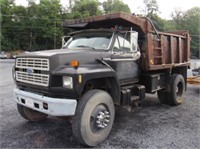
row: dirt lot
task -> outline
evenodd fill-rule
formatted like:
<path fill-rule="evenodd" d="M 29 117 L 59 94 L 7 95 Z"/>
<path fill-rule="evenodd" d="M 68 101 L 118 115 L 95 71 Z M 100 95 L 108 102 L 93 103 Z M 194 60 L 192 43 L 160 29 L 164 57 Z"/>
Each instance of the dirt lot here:
<path fill-rule="evenodd" d="M 199 86 L 188 85 L 188 90 L 184 96 L 184 102 L 181 106 L 173 107 L 161 104 L 158 100 L 156 95 L 147 95 L 146 99 L 143 102 L 143 108 L 139 109 L 132 113 L 128 113 L 123 108 L 116 107 L 116 116 L 113 129 L 108 139 L 96 148 L 165 148 L 184 149 L 193 148 L 200 149 L 200 107 Z M 16 104 L 13 99 L 12 91 L 15 86 L 12 79 L 12 71 L 11 69 L 15 62 L 11 60 L 1 60 L 0 63 L 0 116 L 0 148 L 76 148 L 85 147 L 76 142 L 72 134 L 70 123 L 65 119 L 50 117 L 46 120 L 42 122 L 30 123 L 23 119 L 18 113 L 16 108 Z"/>

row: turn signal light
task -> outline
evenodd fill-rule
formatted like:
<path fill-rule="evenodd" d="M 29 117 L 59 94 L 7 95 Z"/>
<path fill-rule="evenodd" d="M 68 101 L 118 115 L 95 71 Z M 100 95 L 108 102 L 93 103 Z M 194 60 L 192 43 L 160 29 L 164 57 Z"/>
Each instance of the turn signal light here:
<path fill-rule="evenodd" d="M 75 67 L 76 69 L 79 65 L 79 61 L 74 60 L 72 61 L 71 62 L 71 66 Z"/>

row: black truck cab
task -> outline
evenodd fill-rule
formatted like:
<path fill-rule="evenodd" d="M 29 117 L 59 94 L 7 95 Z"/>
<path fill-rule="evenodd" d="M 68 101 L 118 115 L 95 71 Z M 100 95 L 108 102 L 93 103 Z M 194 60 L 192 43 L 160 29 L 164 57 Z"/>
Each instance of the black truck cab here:
<path fill-rule="evenodd" d="M 137 32 L 132 32 L 116 30 L 105 30 L 101 29 L 97 30 L 90 29 L 92 30 L 86 30 L 80 31 L 73 33 L 70 34 L 72 38 L 69 38 L 68 42 L 66 42 L 62 49 L 68 49 L 79 50 L 77 49 L 88 50 L 88 49 L 92 50 L 91 52 L 97 51 L 100 52 L 102 57 L 94 59 L 95 61 L 99 62 L 99 61 L 103 62 L 108 65 L 113 69 L 114 69 L 117 74 L 117 78 L 120 83 L 121 84 L 127 82 L 135 82 L 139 81 L 139 67 L 138 63 L 139 63 L 138 59 L 140 58 L 140 53 L 137 44 Z M 82 57 L 84 58 L 79 60 L 83 62 L 88 60 L 88 58 L 86 57 Z M 131 40 L 131 34 L 133 38 Z"/>

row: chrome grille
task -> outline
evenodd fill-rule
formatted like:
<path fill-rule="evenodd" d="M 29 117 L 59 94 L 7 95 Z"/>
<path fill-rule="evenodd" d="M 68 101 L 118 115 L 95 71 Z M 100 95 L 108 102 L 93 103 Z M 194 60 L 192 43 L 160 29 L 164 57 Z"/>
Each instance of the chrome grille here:
<path fill-rule="evenodd" d="M 16 61 L 16 68 L 20 68 L 27 69 L 27 68 L 35 70 L 42 70 L 49 71 L 49 59 L 37 58 L 17 58 Z"/>
<path fill-rule="evenodd" d="M 39 58 L 17 58 L 16 61 L 16 80 L 20 82 L 36 85 L 47 87 L 49 86 L 49 74 L 44 73 L 44 71 L 49 71 L 50 67 L 49 66 L 49 59 Z"/>
<path fill-rule="evenodd" d="M 26 72 L 18 71 L 16 71 L 16 80 L 22 82 L 31 84 L 38 85 L 46 87 L 48 87 L 49 83 L 49 75 L 43 74 L 38 74 L 34 73 L 30 74 Z"/>

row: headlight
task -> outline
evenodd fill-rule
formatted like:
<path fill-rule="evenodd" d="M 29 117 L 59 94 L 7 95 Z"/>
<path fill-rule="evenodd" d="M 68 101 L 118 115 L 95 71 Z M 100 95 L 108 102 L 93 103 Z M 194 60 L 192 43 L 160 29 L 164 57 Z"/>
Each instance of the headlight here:
<path fill-rule="evenodd" d="M 63 76 L 63 87 L 71 89 L 73 88 L 73 81 L 72 77 Z"/>

